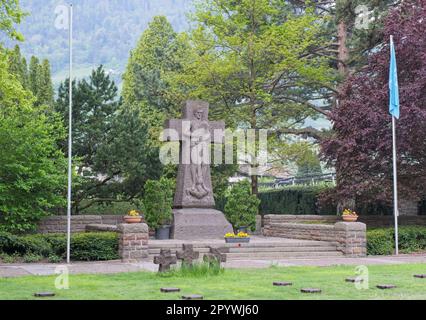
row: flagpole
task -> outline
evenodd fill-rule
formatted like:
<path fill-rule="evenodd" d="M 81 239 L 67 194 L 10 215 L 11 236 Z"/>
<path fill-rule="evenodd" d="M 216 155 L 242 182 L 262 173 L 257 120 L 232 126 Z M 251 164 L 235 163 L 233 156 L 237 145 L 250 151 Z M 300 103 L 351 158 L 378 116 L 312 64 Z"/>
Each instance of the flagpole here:
<path fill-rule="evenodd" d="M 396 139 L 396 119 L 393 115 L 392 118 L 392 124 L 393 146 L 393 177 L 394 205 L 394 212 L 395 234 L 395 255 L 399 255 L 399 246 L 398 225 L 398 218 L 399 214 L 398 205 L 398 199 L 397 176 L 397 162 Z"/>
<path fill-rule="evenodd" d="M 399 246 L 398 223 L 399 210 L 398 201 L 397 173 L 397 156 L 396 133 L 396 117 L 392 110 L 390 110 L 392 115 L 392 129 L 393 151 L 393 183 L 394 205 L 394 221 L 395 227 L 394 225 L 395 233 L 395 255 L 399 255 Z M 392 96 L 392 90 L 395 90 L 398 97 L 397 100 L 398 111 L 397 112 L 399 118 L 399 102 L 398 87 L 395 89 L 393 82 L 393 86 L 390 90 L 390 101 L 391 99 L 390 106 L 394 103 Z M 393 35 L 390 36 L 391 54 L 391 60 L 395 58 L 394 52 L 394 48 Z M 395 72 L 395 76 L 397 77 L 396 72 L 396 60 L 395 63 L 394 69 L 390 70 L 390 73 Z M 392 69 L 392 60 L 391 62 L 391 69 Z"/>
<path fill-rule="evenodd" d="M 70 264 L 71 240 L 71 221 L 72 181 L 72 93 L 72 72 L 73 64 L 72 66 L 73 56 L 73 42 L 73 6 L 74 5 L 70 4 L 69 9 L 69 127 L 68 150 L 68 183 L 67 206 L 67 252 L 66 256 L 67 264 Z"/>

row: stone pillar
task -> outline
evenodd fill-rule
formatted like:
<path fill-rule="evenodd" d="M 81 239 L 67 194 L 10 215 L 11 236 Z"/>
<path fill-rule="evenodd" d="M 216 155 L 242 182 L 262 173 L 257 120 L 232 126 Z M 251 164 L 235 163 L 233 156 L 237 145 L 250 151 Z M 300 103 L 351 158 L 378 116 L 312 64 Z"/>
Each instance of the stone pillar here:
<path fill-rule="evenodd" d="M 357 222 L 339 222 L 335 224 L 337 248 L 340 251 L 346 256 L 351 257 L 362 257 L 366 256 L 367 252 L 366 245 L 366 224 Z"/>
<path fill-rule="evenodd" d="M 120 224 L 118 227 L 119 237 L 119 255 L 123 262 L 136 262 L 141 261 L 148 258 L 148 245 L 149 233 L 147 224 L 142 223 L 138 224 Z"/>

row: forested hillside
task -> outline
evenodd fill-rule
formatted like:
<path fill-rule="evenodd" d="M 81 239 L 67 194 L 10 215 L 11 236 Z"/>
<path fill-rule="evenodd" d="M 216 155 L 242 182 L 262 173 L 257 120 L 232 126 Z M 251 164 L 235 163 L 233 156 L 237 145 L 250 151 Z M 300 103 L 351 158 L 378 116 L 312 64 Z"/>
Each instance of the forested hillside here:
<path fill-rule="evenodd" d="M 165 15 L 178 32 L 187 28 L 186 13 L 190 11 L 193 0 L 74 0 L 74 37 L 76 76 L 80 77 L 89 75 L 93 67 L 103 64 L 114 75 L 114 79 L 120 81 L 122 73 L 129 57 L 130 50 L 135 47 L 136 42 L 151 19 L 156 15 Z M 20 0 L 23 9 L 29 14 L 18 29 L 25 36 L 25 42 L 20 45 L 25 56 L 35 55 L 41 58 L 46 58 L 52 63 L 53 79 L 56 85 L 67 76 L 68 60 L 68 39 L 66 30 L 56 30 L 54 24 L 56 6 L 65 2 L 55 0 Z M 14 43 L 8 43 L 10 47 Z"/>

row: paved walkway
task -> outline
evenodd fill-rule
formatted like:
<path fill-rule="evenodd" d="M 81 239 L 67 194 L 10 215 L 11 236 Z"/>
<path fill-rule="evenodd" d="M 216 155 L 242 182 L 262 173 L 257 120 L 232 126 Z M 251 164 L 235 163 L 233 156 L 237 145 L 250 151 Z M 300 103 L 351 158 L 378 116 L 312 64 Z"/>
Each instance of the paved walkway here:
<path fill-rule="evenodd" d="M 239 260 L 227 262 L 225 268 L 267 268 L 273 265 L 282 266 L 325 266 L 348 265 L 384 265 L 397 264 L 420 263 L 426 264 L 426 254 L 413 254 L 414 255 L 386 256 L 371 256 L 363 258 L 332 258 L 300 259 L 292 258 L 274 261 L 270 260 Z M 134 272 L 147 271 L 154 272 L 158 270 L 158 266 L 150 262 L 145 262 L 136 264 L 124 263 L 117 261 L 110 261 L 106 262 L 73 263 L 69 267 L 70 274 L 108 274 Z M 54 275 L 57 267 L 64 265 L 46 264 L 30 264 L 10 265 L 0 264 L 0 278 L 9 277 L 32 276 L 32 275 L 41 276 Z"/>

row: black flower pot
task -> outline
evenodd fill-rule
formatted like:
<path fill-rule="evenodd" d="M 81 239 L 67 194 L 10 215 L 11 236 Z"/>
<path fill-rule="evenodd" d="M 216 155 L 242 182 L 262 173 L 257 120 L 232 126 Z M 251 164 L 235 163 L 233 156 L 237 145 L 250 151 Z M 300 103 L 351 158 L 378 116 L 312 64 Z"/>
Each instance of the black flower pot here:
<path fill-rule="evenodd" d="M 162 226 L 156 229 L 156 239 L 159 240 L 169 240 L 170 238 L 171 226 L 169 225 L 164 225 L 166 226 Z"/>
<path fill-rule="evenodd" d="M 238 228 L 237 229 L 237 233 L 243 232 L 244 233 L 248 233 L 248 231 L 249 227 L 243 226 Z"/>

